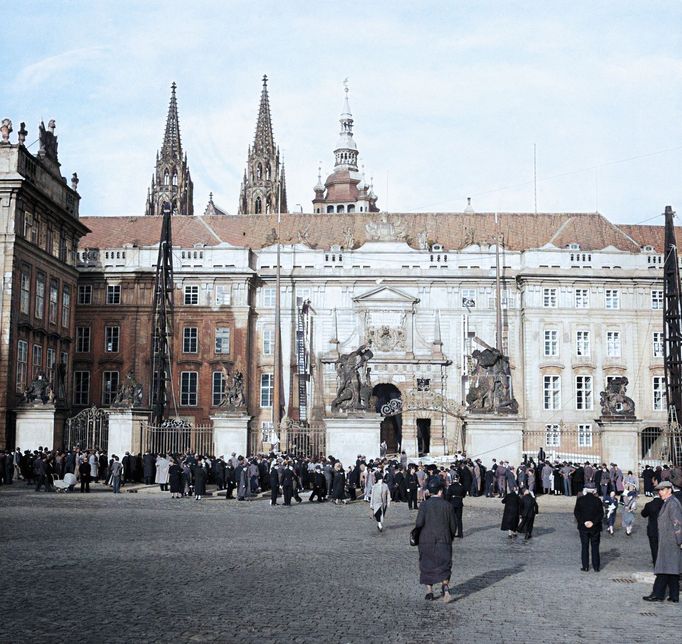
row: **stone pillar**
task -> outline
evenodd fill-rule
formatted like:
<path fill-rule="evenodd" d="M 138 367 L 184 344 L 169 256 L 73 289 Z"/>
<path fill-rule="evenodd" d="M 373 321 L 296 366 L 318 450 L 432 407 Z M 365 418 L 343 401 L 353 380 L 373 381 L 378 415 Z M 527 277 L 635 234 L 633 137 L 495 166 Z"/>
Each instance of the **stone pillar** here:
<path fill-rule="evenodd" d="M 246 414 L 236 412 L 232 413 L 225 412 L 210 416 L 213 424 L 213 431 L 215 451 L 215 457 L 223 456 L 227 461 L 233 452 L 238 456 L 247 457 L 249 416 Z"/>
<path fill-rule="evenodd" d="M 638 476 L 639 450 L 639 421 L 634 418 L 602 417 L 596 420 L 601 429 L 602 461 L 608 463 L 616 463 L 625 474 L 630 469 Z"/>
<path fill-rule="evenodd" d="M 523 447 L 523 431 L 526 421 L 517 417 L 491 414 L 487 415 L 480 414 L 478 415 L 470 415 L 465 419 L 464 438 L 466 456 L 472 459 L 480 458 L 485 466 L 489 466 L 493 458 L 506 460 L 515 467 L 522 461 Z"/>
<path fill-rule="evenodd" d="M 60 445 L 54 445 L 55 437 L 55 407 L 51 404 L 37 404 L 33 406 L 20 407 L 16 409 L 16 436 L 15 445 L 23 451 L 28 449 L 35 450 L 40 446 L 51 449 L 63 447 Z"/>
<path fill-rule="evenodd" d="M 380 414 L 372 413 L 359 413 L 355 415 L 326 417 L 325 421 L 326 427 L 326 453 L 341 461 L 344 467 L 354 466 L 357 458 L 358 454 L 366 456 L 368 460 L 379 457 L 380 447 L 380 425 L 382 418 Z"/>
<path fill-rule="evenodd" d="M 112 408 L 109 413 L 108 426 L 108 439 L 107 454 L 110 456 L 115 454 L 122 458 L 126 453 L 135 454 L 142 452 L 141 435 L 141 423 L 148 419 L 148 413 L 136 409 L 121 407 L 123 408 Z"/>

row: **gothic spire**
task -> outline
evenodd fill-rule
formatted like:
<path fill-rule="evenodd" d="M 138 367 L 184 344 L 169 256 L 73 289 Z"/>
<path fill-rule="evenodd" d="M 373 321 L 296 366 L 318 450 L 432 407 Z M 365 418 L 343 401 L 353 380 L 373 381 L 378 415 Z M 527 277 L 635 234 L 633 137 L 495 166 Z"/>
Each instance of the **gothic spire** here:
<path fill-rule="evenodd" d="M 181 157 L 182 153 L 178 112 L 177 108 L 176 89 L 176 84 L 174 81 L 171 86 L 171 94 L 162 149 L 161 154 L 172 154 Z"/>
<path fill-rule="evenodd" d="M 268 78 L 265 74 L 262 80 L 263 84 L 259 108 L 259 112 L 254 141 L 254 151 L 263 154 L 272 154 L 274 151 L 274 143 L 267 85 Z"/>

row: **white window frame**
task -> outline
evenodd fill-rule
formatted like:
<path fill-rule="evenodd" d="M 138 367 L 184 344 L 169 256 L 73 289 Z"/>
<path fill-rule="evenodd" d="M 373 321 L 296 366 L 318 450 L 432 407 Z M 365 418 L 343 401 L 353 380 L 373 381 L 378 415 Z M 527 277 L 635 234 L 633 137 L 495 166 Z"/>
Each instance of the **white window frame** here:
<path fill-rule="evenodd" d="M 609 310 L 617 310 L 621 308 L 620 295 L 620 289 L 605 289 L 605 308 Z"/>
<path fill-rule="evenodd" d="M 665 397 L 666 399 L 665 380 L 664 376 L 652 376 L 652 407 L 654 411 L 665 411 L 666 407 Z"/>
<path fill-rule="evenodd" d="M 214 371 L 212 374 L 212 406 L 216 407 L 220 405 L 223 399 L 225 392 L 226 380 L 222 371 Z"/>
<path fill-rule="evenodd" d="M 44 320 L 47 277 L 44 273 L 40 272 L 36 274 L 36 282 L 35 305 L 34 315 L 36 319 Z"/>
<path fill-rule="evenodd" d="M 185 285 L 184 288 L 184 297 L 183 299 L 184 305 L 190 306 L 194 306 L 199 304 L 199 285 Z"/>
<path fill-rule="evenodd" d="M 31 270 L 29 266 L 22 266 L 20 276 L 20 312 L 25 315 L 30 315 L 31 286 Z"/>
<path fill-rule="evenodd" d="M 264 327 L 262 331 L 262 343 L 263 355 L 269 356 L 274 354 L 275 336 L 275 332 L 274 328 L 270 327 Z"/>
<path fill-rule="evenodd" d="M 231 334 L 231 328 L 226 326 L 220 326 L 215 328 L 214 338 L 215 340 L 214 344 L 215 354 L 220 355 L 230 354 Z"/>
<path fill-rule="evenodd" d="M 76 326 L 76 353 L 86 353 L 90 352 L 91 348 L 91 326 Z"/>
<path fill-rule="evenodd" d="M 591 345 L 590 330 L 581 329 L 576 331 L 575 340 L 575 348 L 576 356 L 581 357 L 590 357 L 591 353 Z"/>
<path fill-rule="evenodd" d="M 260 395 L 259 399 L 261 408 L 272 408 L 274 393 L 274 375 L 271 373 L 262 373 L 260 380 Z"/>
<path fill-rule="evenodd" d="M 39 373 L 43 371 L 43 346 L 39 344 L 33 344 L 32 353 L 32 370 L 34 379 Z"/>
<path fill-rule="evenodd" d="M 120 376 L 119 371 L 104 371 L 102 374 L 102 405 L 107 406 L 112 404 L 115 399 L 120 383 Z"/>
<path fill-rule="evenodd" d="M 559 331 L 554 329 L 544 329 L 544 345 L 543 349 L 545 357 L 557 357 L 559 354 Z"/>
<path fill-rule="evenodd" d="M 593 392 L 593 377 L 588 375 L 577 375 L 575 378 L 576 406 L 576 410 L 583 411 L 592 410 L 594 401 Z"/>
<path fill-rule="evenodd" d="M 545 424 L 545 447 L 551 448 L 555 448 L 560 447 L 561 441 L 561 429 L 559 424 Z"/>
<path fill-rule="evenodd" d="M 550 411 L 561 409 L 561 376 L 552 374 L 543 376 L 543 409 Z"/>
<path fill-rule="evenodd" d="M 24 340 L 18 340 L 17 347 L 17 356 L 16 379 L 15 386 L 16 384 L 16 391 L 23 392 L 27 385 L 28 365 L 28 341 Z"/>
<path fill-rule="evenodd" d="M 558 289 L 554 287 L 547 287 L 543 289 L 543 308 L 558 308 Z"/>
<path fill-rule="evenodd" d="M 607 357 L 612 358 L 621 358 L 622 352 L 621 335 L 620 331 L 610 330 L 612 331 L 607 331 Z"/>
<path fill-rule="evenodd" d="M 261 304 L 263 307 L 270 308 L 275 307 L 276 301 L 276 288 L 272 286 L 262 287 L 261 296 Z"/>
<path fill-rule="evenodd" d="M 106 353 L 116 353 L 120 352 L 120 325 L 105 325 L 104 331 L 105 349 L 104 349 Z"/>
<path fill-rule="evenodd" d="M 652 289 L 651 294 L 651 310 L 662 310 L 664 306 L 663 295 L 663 289 Z"/>
<path fill-rule="evenodd" d="M 187 407 L 195 407 L 198 403 L 198 371 L 182 371 L 180 375 L 180 406 Z"/>
<path fill-rule="evenodd" d="M 593 446 L 593 432 L 591 424 L 587 423 L 588 424 L 580 424 L 577 426 L 578 430 L 578 446 L 584 448 L 589 448 Z"/>
<path fill-rule="evenodd" d="M 183 338 L 182 351 L 183 353 L 196 354 L 198 353 L 198 327 L 191 326 L 183 327 Z"/>
<path fill-rule="evenodd" d="M 214 292 L 214 300 L 216 306 L 229 306 L 231 303 L 231 286 L 228 284 L 216 284 Z"/>
<path fill-rule="evenodd" d="M 88 305 L 92 304 L 92 285 L 78 285 L 78 305 Z"/>
<path fill-rule="evenodd" d="M 63 285 L 62 290 L 62 305 L 61 320 L 62 326 L 68 328 L 70 324 L 71 298 L 71 287 L 68 285 Z"/>
<path fill-rule="evenodd" d="M 109 305 L 116 305 L 121 303 L 121 284 L 107 284 L 106 297 L 106 303 Z"/>
<path fill-rule="evenodd" d="M 74 371 L 73 405 L 86 406 L 90 404 L 90 388 L 91 380 L 90 371 L 84 370 Z M 83 385 L 85 382 L 85 388 Z"/>
<path fill-rule="evenodd" d="M 59 282 L 55 279 L 51 279 L 49 286 L 48 316 L 49 324 L 58 324 L 58 319 L 59 311 L 58 313 L 59 301 Z"/>
<path fill-rule="evenodd" d="M 653 332 L 652 341 L 652 356 L 655 358 L 664 358 L 664 332 Z"/>
<path fill-rule="evenodd" d="M 476 308 L 477 304 L 477 291 L 474 287 L 470 289 L 461 289 L 461 308 Z"/>
<path fill-rule="evenodd" d="M 589 309 L 590 294 L 589 289 L 576 289 L 574 296 L 574 305 L 576 309 Z"/>

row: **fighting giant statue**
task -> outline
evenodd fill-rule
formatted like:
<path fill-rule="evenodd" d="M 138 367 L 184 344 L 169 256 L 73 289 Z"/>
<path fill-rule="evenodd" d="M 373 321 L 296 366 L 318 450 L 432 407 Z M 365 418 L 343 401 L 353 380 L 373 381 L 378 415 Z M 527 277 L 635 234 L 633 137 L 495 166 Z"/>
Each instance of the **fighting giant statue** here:
<path fill-rule="evenodd" d="M 348 354 L 341 355 L 336 365 L 338 383 L 337 396 L 331 404 L 331 409 L 334 414 L 340 411 L 348 412 L 369 410 L 369 400 L 372 390 L 370 382 L 370 369 L 367 365 L 368 361 L 373 357 L 373 353 L 366 345 L 362 345 L 356 350 Z"/>

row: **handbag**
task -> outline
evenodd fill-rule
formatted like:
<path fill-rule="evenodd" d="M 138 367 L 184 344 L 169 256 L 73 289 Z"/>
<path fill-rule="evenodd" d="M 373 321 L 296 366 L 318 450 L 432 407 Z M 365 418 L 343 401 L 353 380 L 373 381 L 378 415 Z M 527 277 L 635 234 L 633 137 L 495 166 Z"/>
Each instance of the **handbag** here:
<path fill-rule="evenodd" d="M 411 546 L 418 546 L 421 528 L 415 527 L 411 530 L 409 540 Z"/>

